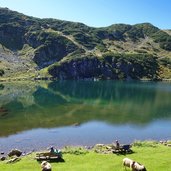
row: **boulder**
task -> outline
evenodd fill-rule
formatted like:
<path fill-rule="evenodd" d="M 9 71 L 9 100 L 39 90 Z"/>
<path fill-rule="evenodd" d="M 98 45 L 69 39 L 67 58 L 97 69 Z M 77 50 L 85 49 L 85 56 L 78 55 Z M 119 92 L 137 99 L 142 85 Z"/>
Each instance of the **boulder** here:
<path fill-rule="evenodd" d="M 4 156 L 0 158 L 1 162 L 2 161 L 6 160 L 6 157 Z"/>
<path fill-rule="evenodd" d="M 16 156 L 18 157 L 21 156 L 22 152 L 21 151 L 17 149 L 14 149 L 10 151 L 8 155 L 9 157 Z"/>

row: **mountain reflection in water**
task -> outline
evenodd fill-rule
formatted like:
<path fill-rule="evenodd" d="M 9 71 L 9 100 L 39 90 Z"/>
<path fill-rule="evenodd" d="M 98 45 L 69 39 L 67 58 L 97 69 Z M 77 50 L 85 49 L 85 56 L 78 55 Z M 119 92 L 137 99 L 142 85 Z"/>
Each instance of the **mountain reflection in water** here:
<path fill-rule="evenodd" d="M 37 141 L 31 135 L 37 135 L 37 140 L 42 130 L 42 127 L 45 132 L 42 134 L 46 136 L 48 144 L 52 144 L 54 139 L 50 138 L 51 132 L 48 130 L 54 131 L 53 137 L 59 129 L 64 131 L 59 135 L 61 140 L 60 142 L 61 146 L 71 144 L 94 144 L 105 140 L 106 143 L 110 143 L 113 139 L 117 138 L 127 141 L 138 139 L 149 139 L 150 137 L 156 139 L 171 138 L 171 130 L 168 125 L 171 125 L 171 84 L 167 83 L 137 82 L 105 81 L 100 81 L 96 82 L 90 81 L 67 81 L 57 82 L 49 82 L 6 83 L 0 84 L 0 144 L 10 138 L 13 138 L 11 146 L 15 146 L 14 139 L 19 136 L 24 136 L 30 132 L 30 137 L 28 142 L 32 142 Z M 87 134 L 86 140 L 81 139 L 82 133 L 86 134 L 86 130 L 89 132 L 89 139 Z M 68 140 L 69 136 L 75 134 L 77 135 L 74 141 Z M 132 131 L 129 136 L 127 135 L 130 130 Z M 153 134 L 149 134 L 151 130 L 153 130 Z M 78 126 L 73 128 L 72 124 Z M 99 130 L 104 132 L 98 134 Z M 24 143 L 18 143 L 23 146 Z M 154 134 L 156 130 L 158 134 Z M 83 131 L 83 127 L 86 129 Z"/>

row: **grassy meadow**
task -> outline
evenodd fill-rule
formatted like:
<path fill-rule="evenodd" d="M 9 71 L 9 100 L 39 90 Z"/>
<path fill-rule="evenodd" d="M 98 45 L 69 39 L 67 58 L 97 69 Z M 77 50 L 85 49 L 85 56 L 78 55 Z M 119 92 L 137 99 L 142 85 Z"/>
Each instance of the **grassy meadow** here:
<path fill-rule="evenodd" d="M 123 166 L 122 165 L 122 161 L 124 157 L 127 157 L 137 161 L 145 165 L 148 171 L 170 171 L 171 169 L 171 165 L 170 161 L 171 157 L 171 147 L 165 146 L 162 144 L 160 144 L 152 142 L 142 142 L 140 143 L 135 143 L 132 149 L 135 153 L 125 155 L 107 154 L 103 154 L 94 152 L 94 150 L 87 151 L 83 152 L 79 152 L 79 149 L 72 149 L 68 152 L 64 152 L 63 157 L 65 161 L 66 162 L 58 163 L 51 163 L 53 171 L 61 170 L 62 171 L 117 171 L 121 171 L 125 170 Z M 20 161 L 12 164 L 6 164 L 6 161 L 0 162 L 0 170 L 7 171 L 40 171 L 41 169 L 39 161 L 38 163 L 34 158 L 36 153 L 32 153 L 32 154 L 22 158 Z"/>

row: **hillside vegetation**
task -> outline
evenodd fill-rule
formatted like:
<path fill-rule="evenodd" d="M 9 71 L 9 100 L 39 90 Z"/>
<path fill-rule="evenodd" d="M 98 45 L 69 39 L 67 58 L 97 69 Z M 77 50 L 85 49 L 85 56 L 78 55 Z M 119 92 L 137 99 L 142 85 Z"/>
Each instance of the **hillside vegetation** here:
<path fill-rule="evenodd" d="M 0 78 L 13 78 L 17 77 L 21 78 L 50 77 L 54 77 L 58 79 L 148 79 L 152 80 L 171 79 L 171 39 L 170 30 L 161 30 L 149 23 L 145 23 L 133 25 L 123 24 L 115 24 L 107 27 L 97 28 L 90 27 L 80 23 L 66 21 L 54 19 L 41 19 L 27 16 L 18 12 L 12 11 L 7 8 L 0 8 Z"/>

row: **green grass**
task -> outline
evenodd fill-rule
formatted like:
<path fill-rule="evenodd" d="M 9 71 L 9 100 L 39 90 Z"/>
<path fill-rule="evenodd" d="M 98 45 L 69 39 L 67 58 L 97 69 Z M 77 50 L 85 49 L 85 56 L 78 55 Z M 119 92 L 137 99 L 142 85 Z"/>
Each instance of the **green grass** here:
<path fill-rule="evenodd" d="M 143 143 L 137 142 L 132 148 L 134 152 L 134 153 L 126 155 L 106 154 L 102 154 L 96 153 L 93 151 L 91 151 L 87 153 L 81 152 L 78 156 L 78 150 L 76 150 L 75 149 L 76 153 L 75 155 L 72 148 L 72 154 L 67 151 L 68 152 L 63 154 L 63 158 L 65 159 L 65 163 L 52 163 L 52 165 L 53 171 L 57 170 L 66 171 L 113 171 L 123 171 L 124 169 L 122 165 L 122 161 L 124 157 L 127 157 L 135 160 L 145 165 L 148 171 L 170 171 L 171 169 L 170 161 L 171 155 L 171 147 L 169 147 L 153 142 L 141 142 Z M 7 164 L 4 162 L 0 162 L 0 166 L 1 170 L 6 171 L 40 171 L 40 163 L 38 163 L 35 159 L 34 161 L 35 154 L 31 154 L 31 155 L 22 158 L 19 162 L 12 164 Z"/>

